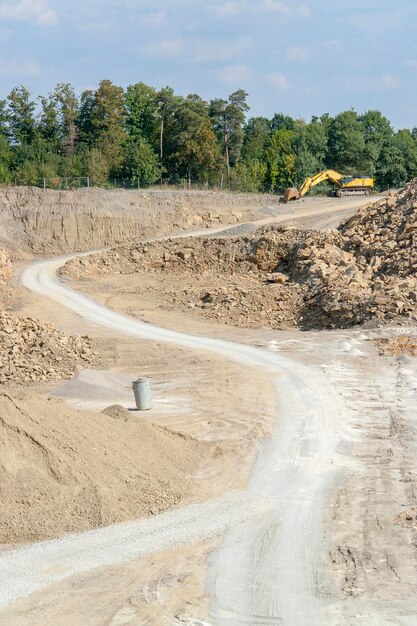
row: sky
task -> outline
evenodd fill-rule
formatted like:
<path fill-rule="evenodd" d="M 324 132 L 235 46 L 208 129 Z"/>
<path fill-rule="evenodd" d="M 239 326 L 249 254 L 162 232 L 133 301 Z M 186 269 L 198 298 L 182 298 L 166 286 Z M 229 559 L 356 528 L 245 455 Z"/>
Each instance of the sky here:
<path fill-rule="evenodd" d="M 270 117 L 276 112 L 304 118 L 354 108 L 359 111 L 377 108 L 390 118 L 396 128 L 417 127 L 417 0 L 295 0 L 256 0 L 157 0 L 0 0 L 0 98 L 4 98 L 15 85 L 25 84 L 35 96 L 51 92 L 57 82 L 71 82 L 77 92 L 96 87 L 101 79 L 109 79 L 119 85 L 125 86 L 141 81 L 159 88 L 169 85 L 179 94 L 197 93 L 206 99 L 226 97 L 238 88 L 244 88 L 249 94 L 250 114 Z"/>

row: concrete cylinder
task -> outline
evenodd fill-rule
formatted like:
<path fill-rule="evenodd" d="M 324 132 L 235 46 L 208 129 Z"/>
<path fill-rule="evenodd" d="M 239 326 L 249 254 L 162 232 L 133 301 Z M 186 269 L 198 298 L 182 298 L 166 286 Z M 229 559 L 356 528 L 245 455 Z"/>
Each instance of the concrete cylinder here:
<path fill-rule="evenodd" d="M 139 411 L 144 411 L 152 409 L 152 395 L 150 383 L 147 379 L 141 378 L 133 382 L 132 385 L 135 398 L 136 406 Z"/>

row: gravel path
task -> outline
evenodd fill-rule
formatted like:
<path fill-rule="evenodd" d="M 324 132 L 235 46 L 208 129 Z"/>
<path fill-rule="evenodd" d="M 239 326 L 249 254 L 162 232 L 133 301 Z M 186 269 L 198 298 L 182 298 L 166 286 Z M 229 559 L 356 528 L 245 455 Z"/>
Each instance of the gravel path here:
<path fill-rule="evenodd" d="M 314 583 L 315 572 L 321 551 L 321 527 L 324 502 L 336 471 L 331 461 L 339 440 L 338 434 L 341 409 L 331 387 L 321 373 L 278 354 L 245 345 L 172 331 L 134 320 L 114 312 L 58 282 L 56 272 L 69 257 L 31 264 L 23 274 L 23 285 L 39 294 L 52 298 L 89 321 L 130 337 L 164 342 L 195 350 L 210 350 L 239 363 L 263 369 L 276 377 L 277 395 L 280 412 L 280 419 L 272 438 L 264 447 L 258 458 L 249 489 L 248 499 L 268 503 L 268 511 L 256 520 L 243 524 L 237 523 L 247 516 L 228 508 L 217 530 L 233 527 L 209 568 L 208 588 L 213 598 L 211 617 L 215 625 L 283 623 L 290 626 L 320 624 L 320 606 Z M 80 535 L 71 539 L 71 550 L 78 550 L 75 568 L 82 571 L 106 563 L 106 556 L 100 556 L 102 549 L 113 560 L 124 545 L 132 559 L 139 554 L 141 541 L 149 541 L 144 535 L 134 538 L 136 549 L 126 546 L 126 535 L 119 535 L 116 527 L 110 550 L 96 543 L 97 534 Z M 39 585 L 42 568 L 35 558 L 30 558 L 31 566 L 20 570 L 20 594 L 25 593 L 25 581 L 35 579 Z M 182 515 L 181 511 L 173 513 L 172 536 L 168 535 L 168 544 L 174 541 Z M 50 558 L 45 558 L 42 566 L 56 567 L 56 554 L 53 550 Z M 217 513 L 207 503 L 207 519 L 216 519 Z M 192 520 L 188 526 L 190 539 L 196 537 Z M 7 556 L 8 569 L 13 561 L 13 553 Z M 91 537 L 93 552 L 85 549 Z M 74 569 L 69 569 L 66 575 L 74 574 Z"/>

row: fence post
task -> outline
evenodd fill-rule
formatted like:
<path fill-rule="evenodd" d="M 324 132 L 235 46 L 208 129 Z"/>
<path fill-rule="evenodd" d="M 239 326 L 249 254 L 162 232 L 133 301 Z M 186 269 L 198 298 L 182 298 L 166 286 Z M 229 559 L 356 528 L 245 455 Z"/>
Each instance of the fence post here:
<path fill-rule="evenodd" d="M 47 179 L 43 178 L 43 188 L 46 189 L 46 180 Z"/>
<path fill-rule="evenodd" d="M 91 187 L 90 186 L 90 179 L 91 178 L 87 177 L 87 188 Z"/>

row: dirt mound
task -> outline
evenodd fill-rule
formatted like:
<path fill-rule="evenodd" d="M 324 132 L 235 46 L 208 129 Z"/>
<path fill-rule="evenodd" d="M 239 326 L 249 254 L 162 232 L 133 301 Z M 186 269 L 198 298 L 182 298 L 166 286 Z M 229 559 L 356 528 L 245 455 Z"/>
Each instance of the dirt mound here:
<path fill-rule="evenodd" d="M 180 239 L 147 244 L 138 243 L 113 249 L 109 252 L 73 261 L 66 266 L 65 272 L 74 278 L 117 273 L 126 274 L 147 272 L 158 274 L 158 284 L 168 302 L 197 310 L 202 315 L 240 326 L 258 326 L 314 328 L 344 328 L 371 320 L 416 319 L 417 296 L 417 179 L 398 194 L 366 206 L 338 229 L 323 232 L 295 230 L 271 226 L 246 236 L 234 238 Z"/>
<path fill-rule="evenodd" d="M 70 377 L 79 366 L 84 367 L 88 364 L 98 363 L 99 359 L 97 354 L 93 350 L 92 341 L 87 337 L 81 337 L 69 336 L 57 330 L 54 326 L 42 323 L 31 318 L 21 318 L 13 316 L 8 313 L 0 311 L 0 384 L 11 383 L 24 383 L 40 381 L 51 381 Z"/>
<path fill-rule="evenodd" d="M 0 494 L 2 505 L 0 520 L 0 542 L 30 541 L 58 536 L 68 532 L 80 531 L 158 513 L 173 507 L 190 494 L 192 487 L 190 476 L 197 466 L 208 447 L 193 440 L 132 417 L 126 420 L 110 415 L 75 411 L 60 401 L 33 399 L 17 401 L 6 393 L 0 391 L 0 425 L 2 448 L 0 459 Z"/>
<path fill-rule="evenodd" d="M 257 194 L 239 194 L 207 192 L 118 190 L 84 189 L 73 191 L 58 191 L 19 187 L 17 188 L 0 188 L 0 224 L 9 235 L 10 243 L 17 241 L 34 251 L 51 254 L 72 251 L 82 251 L 121 243 L 135 239 L 171 233 L 176 230 L 211 227 L 221 224 L 231 224 L 260 217 L 260 210 L 267 204 L 278 204 L 277 197 Z"/>

